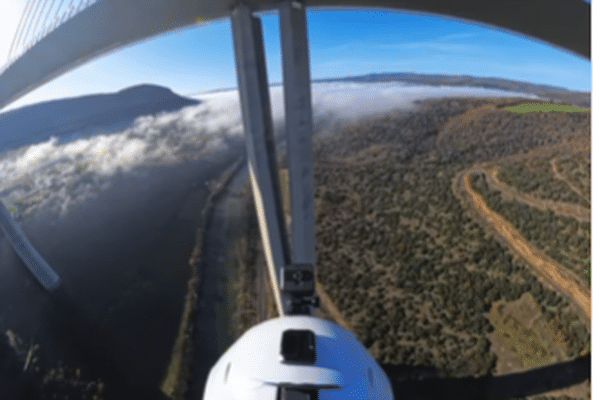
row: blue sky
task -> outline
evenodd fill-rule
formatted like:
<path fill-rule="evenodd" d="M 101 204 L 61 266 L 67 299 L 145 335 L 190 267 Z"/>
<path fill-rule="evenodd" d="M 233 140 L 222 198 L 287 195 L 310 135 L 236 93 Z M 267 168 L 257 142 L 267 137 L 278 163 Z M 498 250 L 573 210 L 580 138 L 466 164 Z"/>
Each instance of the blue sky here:
<path fill-rule="evenodd" d="M 589 61 L 542 43 L 473 23 L 430 15 L 372 10 L 308 10 L 308 20 L 312 79 L 385 72 L 443 73 L 506 78 L 560 86 L 576 90 L 590 90 L 591 66 Z M 54 98 L 60 98 L 90 93 L 115 91 L 138 83 L 151 83 L 171 87 L 175 92 L 186 95 L 222 88 L 236 87 L 236 80 L 229 20 L 218 20 L 164 35 L 117 51 L 85 65 L 49 83 L 18 101 L 14 106 Z M 272 83 L 281 82 L 281 73 L 278 20 L 276 13 L 262 14 L 269 78 Z"/>

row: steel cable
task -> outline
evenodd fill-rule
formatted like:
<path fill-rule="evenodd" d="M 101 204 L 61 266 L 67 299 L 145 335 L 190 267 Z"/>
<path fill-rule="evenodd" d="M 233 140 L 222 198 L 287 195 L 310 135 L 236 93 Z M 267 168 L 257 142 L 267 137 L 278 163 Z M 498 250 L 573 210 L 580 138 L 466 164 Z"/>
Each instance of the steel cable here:
<path fill-rule="evenodd" d="M 22 36 L 20 39 L 20 45 L 24 47 L 26 47 L 28 39 L 31 35 L 31 28 L 42 3 L 42 0 L 36 1 L 36 5 L 31 14 L 27 23 L 26 27 L 24 27 L 24 31 Z M 34 1 L 36 0 L 31 0 Z"/>
<path fill-rule="evenodd" d="M 31 8 L 32 1 L 28 1 L 30 2 L 27 2 L 25 7 L 22 13 L 14 35 L 11 44 L 10 49 L 9 47 L 8 57 L 10 60 L 15 44 L 16 40 L 19 35 L 23 25 L 25 19 L 25 15 L 28 13 Z"/>
<path fill-rule="evenodd" d="M 23 21 L 20 32 L 18 33 L 18 37 L 15 37 L 14 49 L 12 50 L 15 51 L 19 48 L 19 45 L 27 31 L 27 27 L 31 18 L 35 5 L 39 3 L 35 0 L 29 0 L 28 4 L 29 6 L 27 13 Z"/>
<path fill-rule="evenodd" d="M 37 31 L 39 24 L 42 19 L 41 16 L 43 15 L 47 5 L 49 2 L 49 0 L 45 0 L 43 5 L 31 32 L 34 36 Z M 37 40 L 37 35 L 32 37 L 35 39 L 32 44 L 36 42 Z"/>
<path fill-rule="evenodd" d="M 56 10 L 56 12 L 53 20 L 55 21 L 55 27 L 57 27 L 62 24 L 62 17 L 63 16 L 59 17 L 59 14 L 62 9 L 63 4 L 65 0 L 60 0 L 60 2 Z"/>
<path fill-rule="evenodd" d="M 52 1 L 44 19 L 42 19 L 42 26 L 41 31 L 43 32 L 43 36 L 45 36 L 49 31 L 51 29 L 52 23 L 54 19 L 48 24 L 50 14 L 56 3 L 56 0 L 52 0 Z"/>

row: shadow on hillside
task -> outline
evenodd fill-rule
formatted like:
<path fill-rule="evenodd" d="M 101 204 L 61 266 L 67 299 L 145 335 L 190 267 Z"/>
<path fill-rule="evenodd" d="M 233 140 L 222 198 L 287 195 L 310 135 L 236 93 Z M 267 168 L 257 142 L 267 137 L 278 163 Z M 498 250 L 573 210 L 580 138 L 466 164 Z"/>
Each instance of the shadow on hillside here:
<path fill-rule="evenodd" d="M 477 378 L 442 378 L 438 376 L 438 371 L 433 367 L 414 367 L 403 365 L 385 364 L 381 366 L 388 376 L 396 399 L 436 399 L 443 398 L 447 400 L 452 399 L 478 399 L 497 400 L 522 397 L 546 392 L 570 386 L 582 382 L 591 378 L 591 353 L 569 361 L 559 363 L 518 373 L 496 376 L 489 376 Z"/>
<path fill-rule="evenodd" d="M 13 349 L 5 335 L 0 332 L 0 398 L 8 400 L 32 400 L 62 398 L 78 399 L 96 398 L 95 394 L 99 391 L 105 399 L 140 398 L 151 400 L 168 400 L 158 389 L 145 387 L 135 387 L 117 367 L 112 360 L 114 356 L 110 350 L 110 341 L 96 322 L 74 301 L 64 284 L 49 295 L 48 311 L 45 316 L 46 337 L 54 339 L 52 349 L 43 347 L 39 350 L 42 360 L 30 368 L 24 368 L 24 356 Z M 82 371 L 81 376 L 63 362 L 66 355 Z M 95 379 L 98 375 L 103 378 L 99 380 L 106 390 L 99 389 Z M 49 375 L 50 369 L 56 372 Z"/>

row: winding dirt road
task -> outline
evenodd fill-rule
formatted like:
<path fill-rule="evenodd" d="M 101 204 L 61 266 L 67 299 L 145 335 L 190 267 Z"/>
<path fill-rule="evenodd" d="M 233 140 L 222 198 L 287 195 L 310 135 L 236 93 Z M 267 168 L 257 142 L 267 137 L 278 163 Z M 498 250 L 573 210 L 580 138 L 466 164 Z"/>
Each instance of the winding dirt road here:
<path fill-rule="evenodd" d="M 556 158 L 553 158 L 550 162 L 552 169 L 553 172 L 556 178 L 566 183 L 572 190 L 578 194 L 583 198 L 589 203 L 589 201 L 588 197 L 583 194 L 579 188 L 578 188 L 574 185 L 559 172 L 556 164 L 557 160 Z"/>
<path fill-rule="evenodd" d="M 324 289 L 321 283 L 317 281 L 316 284 L 316 292 L 320 300 L 321 306 L 324 310 L 336 323 L 344 328 L 349 331 L 353 331 L 349 325 L 345 320 L 331 299 L 327 294 Z"/>
<path fill-rule="evenodd" d="M 562 266 L 551 259 L 530 243 L 507 221 L 488 207 L 481 195 L 475 192 L 469 183 L 468 178 L 470 170 L 459 173 L 458 181 L 461 186 L 467 193 L 469 197 L 469 202 L 474 205 L 478 213 L 489 222 L 500 235 L 504 237 L 513 249 L 519 254 L 534 268 L 535 272 L 549 282 L 560 292 L 567 295 L 575 300 L 586 314 L 588 321 L 591 316 L 591 303 L 590 292 L 579 283 L 575 275 Z"/>
<path fill-rule="evenodd" d="M 588 222 L 590 221 L 590 209 L 576 204 L 545 199 L 541 199 L 537 197 L 521 192 L 514 188 L 500 181 L 497 175 L 498 171 L 497 167 L 493 167 L 491 168 L 486 168 L 484 172 L 488 178 L 488 184 L 493 188 L 501 191 L 505 196 L 516 199 L 531 206 L 541 209 L 549 209 L 558 214 L 571 217 Z M 577 193 L 581 195 L 577 190 Z"/>

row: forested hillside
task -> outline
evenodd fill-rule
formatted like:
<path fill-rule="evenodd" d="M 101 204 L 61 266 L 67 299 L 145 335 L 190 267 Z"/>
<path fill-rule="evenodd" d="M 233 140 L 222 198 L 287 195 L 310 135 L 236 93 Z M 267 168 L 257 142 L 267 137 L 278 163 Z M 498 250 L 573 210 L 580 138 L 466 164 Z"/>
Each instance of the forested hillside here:
<path fill-rule="evenodd" d="M 590 351 L 589 321 L 582 317 L 578 304 L 547 281 L 540 280 L 525 259 L 468 204 L 467 196 L 457 179 L 458 175 L 483 163 L 498 165 L 498 178 L 517 190 L 535 196 L 589 207 L 589 165 L 584 152 L 553 161 L 566 180 L 559 180 L 552 174 L 550 160 L 537 168 L 530 168 L 537 150 L 590 136 L 590 114 L 558 112 L 517 114 L 502 109 L 507 99 L 446 99 L 421 103 L 421 110 L 410 114 L 399 113 L 346 126 L 315 142 L 315 178 L 318 260 L 318 278 L 344 318 L 373 355 L 382 362 L 415 365 L 432 365 L 450 376 L 475 376 L 505 373 L 568 359 Z M 485 187 L 485 176 L 474 174 L 470 181 L 492 209 L 502 213 L 528 240 L 589 284 L 589 223 L 517 202 L 503 201 L 500 194 Z M 471 110 L 484 106 L 486 111 L 464 118 Z M 506 157 L 517 155 L 529 161 L 513 162 Z"/>

